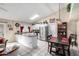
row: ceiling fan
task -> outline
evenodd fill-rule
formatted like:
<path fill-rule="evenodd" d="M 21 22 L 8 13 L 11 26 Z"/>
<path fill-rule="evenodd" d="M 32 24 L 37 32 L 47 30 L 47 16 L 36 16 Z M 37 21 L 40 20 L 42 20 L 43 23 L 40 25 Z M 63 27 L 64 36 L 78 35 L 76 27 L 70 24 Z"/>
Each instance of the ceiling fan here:
<path fill-rule="evenodd" d="M 71 10 L 71 4 L 70 2 L 67 6 L 67 12 L 70 12 Z"/>

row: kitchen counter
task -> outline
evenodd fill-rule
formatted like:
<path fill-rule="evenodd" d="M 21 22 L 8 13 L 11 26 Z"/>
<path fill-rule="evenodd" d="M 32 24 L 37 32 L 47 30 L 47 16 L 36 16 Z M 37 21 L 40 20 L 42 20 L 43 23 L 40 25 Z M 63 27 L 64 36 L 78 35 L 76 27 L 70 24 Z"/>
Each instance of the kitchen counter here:
<path fill-rule="evenodd" d="M 33 48 L 37 48 L 37 37 L 35 33 L 28 33 L 24 34 L 21 34 L 23 35 L 17 34 L 16 35 L 16 41 L 21 44 L 28 47 Z"/>

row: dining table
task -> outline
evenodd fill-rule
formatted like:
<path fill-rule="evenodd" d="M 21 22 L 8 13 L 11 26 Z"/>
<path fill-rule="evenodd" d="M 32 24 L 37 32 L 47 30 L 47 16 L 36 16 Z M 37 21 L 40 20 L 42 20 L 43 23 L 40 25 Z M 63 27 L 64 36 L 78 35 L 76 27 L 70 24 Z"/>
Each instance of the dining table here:
<path fill-rule="evenodd" d="M 50 52 L 49 50 L 50 54 L 53 52 L 57 55 L 60 55 L 65 56 L 66 54 L 65 50 L 66 51 L 67 51 L 69 57 L 70 55 L 70 48 L 69 39 L 68 41 L 64 41 L 63 39 L 63 41 L 60 39 L 56 38 L 56 40 L 51 40 L 53 39 L 48 40 L 48 48 L 49 46 L 49 42 L 50 44 Z M 53 46 L 56 50 L 57 51 L 52 51 Z M 58 53 L 61 49 L 63 53 L 61 54 L 62 53 Z M 60 50 L 59 51 L 59 49 L 60 49 Z"/>

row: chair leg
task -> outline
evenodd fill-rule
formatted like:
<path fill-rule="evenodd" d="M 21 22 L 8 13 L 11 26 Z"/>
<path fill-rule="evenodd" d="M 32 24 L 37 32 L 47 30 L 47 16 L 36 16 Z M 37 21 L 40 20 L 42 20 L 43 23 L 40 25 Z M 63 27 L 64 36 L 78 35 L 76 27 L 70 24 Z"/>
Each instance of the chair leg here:
<path fill-rule="evenodd" d="M 54 54 L 58 55 L 58 51 L 59 52 L 57 48 L 56 49 L 56 53 Z"/>
<path fill-rule="evenodd" d="M 50 49 L 49 43 L 48 41 L 48 53 L 49 51 L 49 47 Z"/>
<path fill-rule="evenodd" d="M 50 51 L 50 55 L 52 51 L 52 42 L 50 45 L 50 50 L 49 48 Z"/>
<path fill-rule="evenodd" d="M 65 54 L 65 50 L 64 46 L 62 46 L 63 52 L 63 56 L 67 55 Z"/>
<path fill-rule="evenodd" d="M 6 49 L 7 41 L 9 40 L 6 40 L 5 43 L 5 48 L 3 49 Z"/>
<path fill-rule="evenodd" d="M 48 45 L 48 52 L 50 52 L 50 47 Z"/>

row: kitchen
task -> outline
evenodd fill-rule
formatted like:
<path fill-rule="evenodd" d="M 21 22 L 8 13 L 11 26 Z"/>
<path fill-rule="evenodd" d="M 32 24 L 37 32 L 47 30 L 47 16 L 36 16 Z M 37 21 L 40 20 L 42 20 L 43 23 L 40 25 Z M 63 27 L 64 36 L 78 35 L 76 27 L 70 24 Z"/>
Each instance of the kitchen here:
<path fill-rule="evenodd" d="M 79 32 L 78 28 L 79 24 L 78 19 L 78 13 L 77 13 L 79 9 L 79 4 L 73 3 L 75 4 L 71 3 L 33 3 L 35 4 L 31 3 L 27 4 L 28 3 L 14 3 L 8 4 L 10 3 L 5 3 L 1 4 L 0 2 L 0 8 L 1 12 L 0 19 L 0 33 L 1 41 L 2 39 L 7 40 L 6 47 L 4 46 L 6 50 L 5 52 L 5 50 L 1 51 L 1 54 L 4 55 L 11 55 L 13 52 L 13 55 L 23 55 L 21 56 L 33 55 L 31 56 L 35 55 L 39 56 L 40 55 L 52 56 L 51 52 L 52 53 L 54 54 L 52 55 L 56 55 L 52 52 L 51 51 L 53 50 L 50 50 L 51 46 L 50 48 L 50 44 L 53 44 L 51 43 L 50 43 L 50 39 L 58 39 L 60 41 L 62 39 L 64 39 L 64 42 L 69 42 L 68 40 L 70 37 L 71 35 L 72 40 L 72 44 L 71 42 L 70 46 L 68 45 L 67 44 L 68 48 L 72 48 L 73 50 L 79 49 L 79 44 L 77 40 L 78 40 L 78 30 Z M 75 54 L 73 53 L 75 52 L 70 50 L 71 51 L 71 55 L 75 55 L 79 55 L 78 50 L 77 50 Z M 11 48 L 12 48 L 11 50 L 7 52 L 7 47 L 9 46 L 12 45 Z M 59 50 L 59 51 L 62 50 L 64 51 L 62 52 L 66 51 L 64 49 L 56 48 L 57 49 L 55 53 Z M 65 55 L 65 53 L 62 53 L 62 55 Z M 56 43 L 60 45 L 62 44 Z M 30 50 L 29 52 L 27 51 Z M 59 55 L 58 52 L 57 54 Z M 57 47 L 59 47 L 58 45 Z M 68 52 L 69 53 L 69 49 Z M 15 52 L 16 50 L 16 54 Z M 61 53 L 60 51 L 59 53 Z"/>

